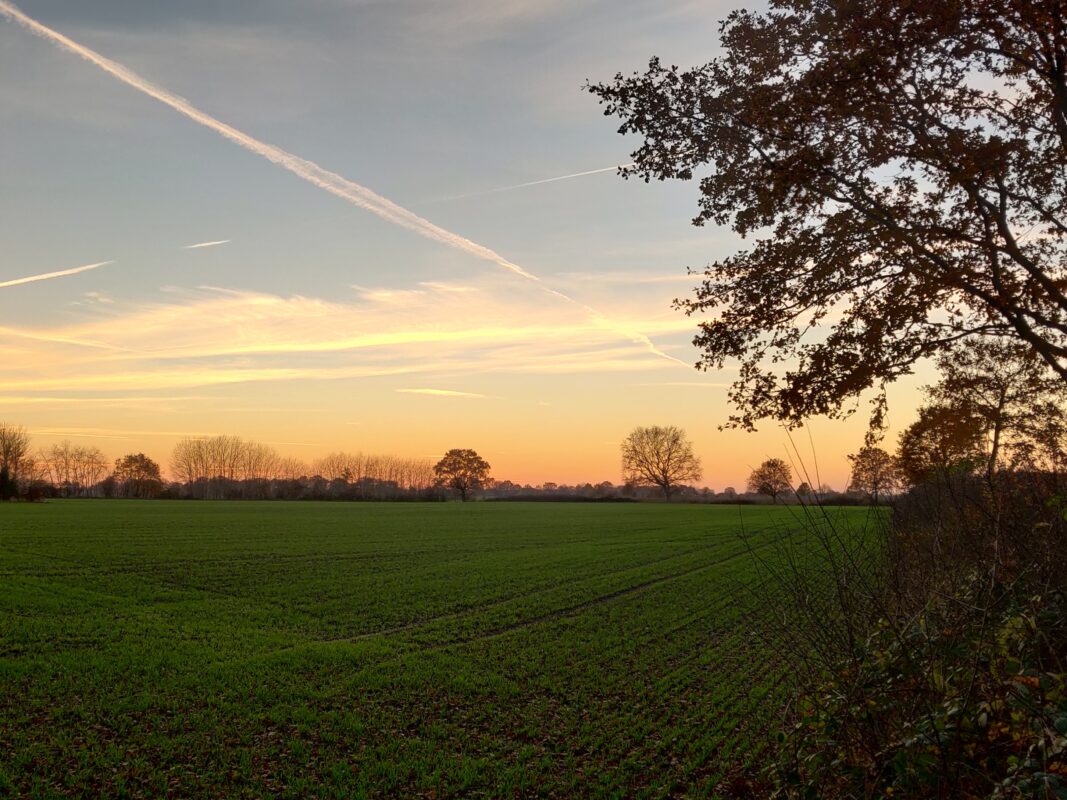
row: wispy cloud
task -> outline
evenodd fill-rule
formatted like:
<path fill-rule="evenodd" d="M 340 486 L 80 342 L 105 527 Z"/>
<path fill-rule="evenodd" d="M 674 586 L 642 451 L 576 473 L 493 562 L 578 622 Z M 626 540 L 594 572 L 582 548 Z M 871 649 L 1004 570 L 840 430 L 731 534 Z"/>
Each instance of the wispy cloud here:
<path fill-rule="evenodd" d="M 675 273 L 671 274 L 644 274 L 636 272 L 619 272 L 574 272 L 558 273 L 554 277 L 559 280 L 605 284 L 625 284 L 629 285 L 671 283 L 685 283 L 691 285 L 699 284 L 704 279 L 702 274 Z"/>
<path fill-rule="evenodd" d="M 722 382 L 676 381 L 670 381 L 668 382 L 653 382 L 632 384 L 635 386 L 642 387 L 680 387 L 703 388 L 729 388 L 731 384 Z"/>
<path fill-rule="evenodd" d="M 41 281 L 73 275 L 85 272 L 115 263 L 112 259 L 108 261 L 99 262 L 64 270 L 55 271 L 8 280 L 0 283 L 0 288 L 6 288 Z"/>
<path fill-rule="evenodd" d="M 20 407 L 29 406 L 66 406 L 75 405 L 80 407 L 91 406 L 107 407 L 156 411 L 164 407 L 175 407 L 194 402 L 219 400 L 216 396 L 183 395 L 177 396 L 125 396 L 103 397 L 36 395 L 0 395 L 0 406 L 7 405 Z"/>
<path fill-rule="evenodd" d="M 27 15 L 7 0 L 0 0 L 0 13 L 38 36 L 83 59 L 128 85 L 236 144 L 291 172 L 306 181 L 389 222 L 498 266 L 527 280 L 537 283 L 546 293 L 583 309 L 605 329 L 640 345 L 658 357 L 685 366 L 689 366 L 661 350 L 642 332 L 625 329 L 588 305 L 544 284 L 540 278 L 490 248 L 439 226 L 366 187 L 325 169 L 317 164 L 262 141 L 200 110 L 184 99 L 152 83 L 126 67 L 82 45 Z"/>
<path fill-rule="evenodd" d="M 443 282 L 431 281 L 421 281 L 418 285 L 424 288 L 448 293 L 466 294 L 480 291 L 477 287 L 452 284 Z"/>
<path fill-rule="evenodd" d="M 634 165 L 630 164 L 593 169 L 568 174 L 499 187 L 459 194 L 438 198 L 437 202 L 441 202 L 495 194 L 525 188 L 569 180 L 582 177 L 611 172 L 615 172 Z"/>
<path fill-rule="evenodd" d="M 209 248 L 223 245 L 231 242 L 230 238 L 222 240 L 210 241 L 187 245 L 182 249 L 191 250 Z"/>
<path fill-rule="evenodd" d="M 336 380 L 409 375 L 428 376 L 421 381 L 404 381 L 410 388 L 435 387 L 432 381 L 493 372 L 558 374 L 649 371 L 671 367 L 668 363 L 628 344 L 593 320 L 508 280 L 486 276 L 484 285 L 469 293 L 426 287 L 399 304 L 384 302 L 372 292 L 343 301 L 235 290 L 206 289 L 171 292 L 167 303 L 120 301 L 95 308 L 77 321 L 54 327 L 0 329 L 0 348 L 6 355 L 0 366 L 0 385 L 10 395 L 128 393 L 137 395 L 240 383 Z M 665 319 L 629 318 L 619 324 L 643 328 L 662 336 L 688 331 L 692 323 L 674 315 Z"/>
<path fill-rule="evenodd" d="M 394 391 L 409 394 L 433 396 L 438 397 L 461 398 L 469 398 L 486 399 L 487 395 L 475 393 L 459 391 L 430 388 L 401 388 Z"/>

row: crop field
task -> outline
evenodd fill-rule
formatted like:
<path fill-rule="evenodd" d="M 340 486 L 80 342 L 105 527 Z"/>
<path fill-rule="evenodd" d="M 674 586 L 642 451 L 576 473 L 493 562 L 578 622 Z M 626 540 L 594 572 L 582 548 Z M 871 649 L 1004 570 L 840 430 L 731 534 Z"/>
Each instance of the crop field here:
<path fill-rule="evenodd" d="M 0 507 L 0 797 L 714 797 L 731 770 L 758 760 L 780 705 L 782 665 L 757 643 L 740 597 L 755 568 L 749 549 L 766 550 L 785 537 L 804 537 L 789 508 L 631 504 L 481 503 L 420 504 L 70 501 Z M 846 524 L 858 523 L 866 510 L 840 511 Z"/>

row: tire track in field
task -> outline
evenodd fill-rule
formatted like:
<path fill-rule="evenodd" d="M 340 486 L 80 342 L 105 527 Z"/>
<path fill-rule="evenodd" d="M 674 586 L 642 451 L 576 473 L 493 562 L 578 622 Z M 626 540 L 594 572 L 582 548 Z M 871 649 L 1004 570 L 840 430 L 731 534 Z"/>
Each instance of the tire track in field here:
<path fill-rule="evenodd" d="M 644 569 L 663 562 L 686 557 L 710 549 L 706 545 L 612 570 L 573 578 L 560 580 L 533 590 L 515 592 L 484 603 L 463 608 L 396 626 L 374 631 L 369 631 L 351 636 L 343 636 L 309 640 L 309 644 L 355 642 L 380 636 L 385 637 L 431 627 L 441 622 L 468 617 L 503 606 L 523 597 L 532 597 L 594 579 L 601 579 L 628 572 Z"/>
<path fill-rule="evenodd" d="M 695 573 L 728 563 L 784 540 L 795 532 L 788 528 L 780 535 L 710 562 L 619 589 L 569 606 L 468 636 L 435 642 L 409 643 L 399 642 L 400 650 L 376 663 L 378 665 L 418 652 L 429 652 L 490 639 L 556 619 L 566 618 L 589 608 L 604 604 Z M 486 603 L 389 628 L 348 636 L 321 638 L 305 638 L 290 645 L 249 657 L 213 662 L 212 667 L 253 659 L 272 658 L 284 653 L 310 646 L 361 642 L 376 638 L 386 639 L 396 635 L 426 629 L 442 622 L 474 616 L 504 605 L 522 597 L 531 597 L 588 580 L 589 576 L 556 583 L 531 592 L 521 592 Z M 714 546 L 703 546 L 609 572 L 596 574 L 591 578 L 600 578 L 640 569 L 710 549 Z M 746 538 L 781 529 L 780 524 L 769 528 L 761 528 L 746 532 Z"/>
<path fill-rule="evenodd" d="M 520 630 L 526 629 L 548 622 L 573 616 L 591 608 L 610 603 L 620 598 L 634 595 L 654 587 L 718 566 L 735 561 L 740 558 L 751 554 L 750 548 L 745 548 L 740 551 L 705 564 L 693 567 L 674 573 L 647 580 L 637 584 L 607 593 L 573 605 L 540 614 L 530 618 L 498 627 L 479 633 L 440 642 L 429 643 L 417 650 L 435 650 L 492 639 Z M 760 543 L 758 550 L 788 538 L 792 532 L 788 531 L 779 537 Z M 764 533 L 766 529 L 760 529 L 749 535 Z"/>

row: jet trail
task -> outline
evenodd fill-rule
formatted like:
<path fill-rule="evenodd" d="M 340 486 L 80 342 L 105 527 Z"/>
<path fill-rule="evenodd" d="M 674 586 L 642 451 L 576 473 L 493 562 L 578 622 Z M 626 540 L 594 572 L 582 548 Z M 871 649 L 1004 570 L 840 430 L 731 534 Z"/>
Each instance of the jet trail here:
<path fill-rule="evenodd" d="M 183 98 L 153 84 L 127 68 L 76 42 L 28 16 L 7 0 L 0 0 L 0 12 L 33 33 L 80 57 L 121 81 L 164 104 L 190 119 L 216 132 L 238 145 L 286 169 L 307 181 L 393 223 L 496 264 L 529 280 L 538 280 L 533 275 L 489 248 L 435 225 L 367 188 L 325 169 L 314 163 L 257 139 L 217 119 L 195 107 Z"/>
<path fill-rule="evenodd" d="M 423 236 L 495 264 L 523 278 L 538 283 L 548 292 L 583 308 L 589 308 L 558 291 L 544 286 L 539 278 L 491 249 L 445 229 L 400 206 L 370 189 L 327 170 L 317 164 L 257 139 L 203 112 L 183 98 L 155 85 L 124 66 L 82 45 L 27 15 L 8 0 L 0 0 L 0 13 L 34 34 L 85 60 L 121 81 L 247 150 L 289 171 L 308 182 L 388 221 Z M 684 365 L 680 360 L 659 350 L 651 340 L 639 333 L 627 332 L 626 337 L 645 346 L 648 352 Z"/>
<path fill-rule="evenodd" d="M 588 170 L 550 178 L 531 181 L 507 186 L 443 197 L 440 201 L 455 200 L 487 195 L 567 180 L 592 175 L 615 171 L 635 165 L 631 163 L 629 164 Z"/>
<path fill-rule="evenodd" d="M 77 274 L 115 263 L 113 260 L 110 261 L 99 262 L 65 270 L 56 271 L 14 279 L 3 282 L 0 282 L 0 288 L 5 288 L 45 280 Z"/>
<path fill-rule="evenodd" d="M 227 239 L 225 240 L 221 240 L 204 242 L 188 245 L 183 248 L 188 250 L 201 249 L 224 245 L 230 242 L 232 240 Z"/>

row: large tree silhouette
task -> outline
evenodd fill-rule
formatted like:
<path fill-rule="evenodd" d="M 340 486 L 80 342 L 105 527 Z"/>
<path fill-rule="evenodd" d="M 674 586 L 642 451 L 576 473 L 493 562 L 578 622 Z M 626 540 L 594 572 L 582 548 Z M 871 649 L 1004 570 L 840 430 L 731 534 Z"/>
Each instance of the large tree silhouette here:
<path fill-rule="evenodd" d="M 434 467 L 437 485 L 453 489 L 459 493 L 462 501 L 466 501 L 471 492 L 485 486 L 489 480 L 490 465 L 472 449 L 453 449 L 448 451 Z"/>
<path fill-rule="evenodd" d="M 761 417 L 796 423 L 811 414 L 847 414 L 862 393 L 874 389 L 876 423 L 883 416 L 885 384 L 908 372 L 917 359 L 951 350 L 964 335 L 979 334 L 1022 342 L 1062 380 L 1067 381 L 1067 17 L 1061 4 L 997 0 L 949 2 L 774 0 L 765 14 L 737 10 L 722 24 L 722 55 L 702 67 L 682 71 L 653 59 L 646 72 L 589 87 L 610 114 L 622 117 L 621 132 L 644 137 L 626 174 L 648 179 L 700 179 L 700 210 L 694 223 L 720 223 L 755 241 L 751 247 L 708 266 L 693 296 L 676 303 L 686 313 L 703 317 L 695 341 L 703 352 L 698 366 L 717 369 L 736 358 L 742 368 L 730 394 L 738 410 L 731 422 L 750 428 Z"/>

